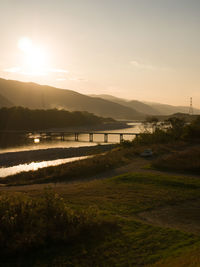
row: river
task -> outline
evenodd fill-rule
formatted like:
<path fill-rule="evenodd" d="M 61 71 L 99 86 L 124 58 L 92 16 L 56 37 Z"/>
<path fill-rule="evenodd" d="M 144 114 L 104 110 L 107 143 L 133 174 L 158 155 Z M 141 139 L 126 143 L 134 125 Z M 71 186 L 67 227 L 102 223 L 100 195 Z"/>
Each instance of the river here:
<path fill-rule="evenodd" d="M 51 140 L 47 140 L 36 138 L 31 139 L 25 144 L 17 144 L 14 146 L 9 146 L 1 148 L 0 153 L 3 158 L 7 157 L 10 156 L 10 158 L 15 157 L 22 154 L 26 154 L 25 151 L 30 154 L 30 151 L 45 151 L 50 153 L 56 149 L 64 149 L 89 147 L 97 145 L 102 144 L 104 139 L 104 135 L 94 135 L 93 143 L 88 141 L 88 134 L 81 134 L 79 137 L 79 141 L 74 141 L 74 136 L 69 137 L 65 137 L 64 141 L 57 139 Z M 12 166 L 7 167 L 0 163 L 1 166 L 0 171 L 0 178 L 6 177 L 12 175 L 25 171 L 37 170 L 37 169 L 46 167 L 50 166 L 54 166 L 77 160 L 80 160 L 85 157 L 70 157 L 66 156 L 65 158 L 57 158 L 54 160 L 48 160 L 36 162 L 36 161 L 31 162 L 24 164 L 19 164 Z M 135 137 L 127 135 L 125 135 L 127 133 L 140 133 L 142 130 L 142 123 L 129 123 L 128 128 L 103 131 L 97 131 L 102 133 L 106 132 L 113 133 L 124 133 L 124 138 L 124 140 L 131 140 Z M 119 135 L 108 135 L 108 143 L 119 143 Z M 63 155 L 63 153 L 60 154 Z"/>

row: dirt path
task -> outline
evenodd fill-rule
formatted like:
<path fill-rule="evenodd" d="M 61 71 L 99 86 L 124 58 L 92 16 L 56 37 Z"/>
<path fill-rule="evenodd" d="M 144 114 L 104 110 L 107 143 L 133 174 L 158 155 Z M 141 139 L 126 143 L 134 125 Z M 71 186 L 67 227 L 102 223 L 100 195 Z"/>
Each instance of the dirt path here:
<path fill-rule="evenodd" d="M 173 205 L 161 207 L 153 210 L 140 213 L 137 215 L 137 219 L 148 224 L 156 225 L 159 226 L 167 228 L 171 228 L 199 235 L 200 233 L 200 199 L 198 199 L 193 200 L 189 200 L 184 202 L 177 205 Z"/>

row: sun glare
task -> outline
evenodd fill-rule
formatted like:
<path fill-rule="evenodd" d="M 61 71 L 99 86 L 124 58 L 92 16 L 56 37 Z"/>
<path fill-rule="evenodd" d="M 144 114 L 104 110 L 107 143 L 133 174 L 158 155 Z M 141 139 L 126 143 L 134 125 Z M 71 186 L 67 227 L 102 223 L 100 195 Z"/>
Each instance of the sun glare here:
<path fill-rule="evenodd" d="M 26 37 L 21 38 L 18 42 L 18 46 L 21 51 L 22 51 L 27 53 L 32 51 L 31 50 L 33 47 L 32 41 L 28 38 Z"/>
<path fill-rule="evenodd" d="M 34 143 L 40 143 L 40 139 L 38 138 L 34 138 Z"/>
<path fill-rule="evenodd" d="M 47 56 L 46 52 L 43 48 L 39 46 L 34 44 L 31 39 L 30 39 L 26 37 L 22 37 L 18 42 L 18 47 L 23 53 L 23 64 L 22 71 L 23 69 L 23 74 L 36 75 L 44 75 L 46 74 L 47 64 Z"/>

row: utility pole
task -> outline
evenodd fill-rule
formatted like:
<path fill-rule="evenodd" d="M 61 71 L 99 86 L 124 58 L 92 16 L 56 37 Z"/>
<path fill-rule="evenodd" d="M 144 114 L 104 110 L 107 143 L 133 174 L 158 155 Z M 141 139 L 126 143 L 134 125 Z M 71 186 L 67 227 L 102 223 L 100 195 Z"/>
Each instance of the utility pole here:
<path fill-rule="evenodd" d="M 190 97 L 190 102 L 189 111 L 189 115 L 193 115 L 193 110 L 192 97 Z"/>

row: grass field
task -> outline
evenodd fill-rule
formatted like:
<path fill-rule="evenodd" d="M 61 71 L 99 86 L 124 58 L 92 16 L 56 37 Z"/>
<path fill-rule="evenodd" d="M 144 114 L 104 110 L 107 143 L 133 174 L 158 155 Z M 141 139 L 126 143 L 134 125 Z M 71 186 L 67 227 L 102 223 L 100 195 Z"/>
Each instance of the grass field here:
<path fill-rule="evenodd" d="M 179 217 L 182 218 L 182 224 L 179 224 L 176 214 L 183 203 L 195 203 L 200 202 L 200 178 L 194 178 L 166 175 L 168 174 L 132 173 L 128 173 L 121 176 L 99 180 L 95 180 L 88 182 L 76 182 L 52 188 L 53 193 L 61 197 L 68 208 L 76 213 L 82 212 L 93 215 L 93 219 L 88 215 L 90 219 L 83 219 L 83 225 L 91 224 L 93 222 L 94 227 L 91 227 L 91 231 L 79 231 L 70 239 L 63 240 L 61 233 L 58 234 L 59 238 L 48 243 L 32 246 L 26 252 L 26 257 L 23 250 L 18 251 L 17 255 L 12 256 L 12 261 L 9 256 L 8 259 L 4 260 L 4 266 L 15 264 L 21 266 L 138 266 L 200 266 L 199 252 L 200 248 L 200 231 L 192 232 L 193 226 L 199 225 L 199 220 L 194 216 L 197 212 L 197 209 L 193 209 L 193 214 L 189 213 L 191 218 L 190 227 L 186 230 L 181 226 L 187 223 L 179 213 Z M 168 227 L 164 224 L 152 220 L 148 223 L 147 215 L 143 216 L 154 211 L 159 211 L 166 207 L 173 209 L 174 219 L 170 222 Z M 44 194 L 43 190 L 26 190 L 21 193 L 5 192 L 6 198 L 13 198 L 13 195 L 18 194 L 24 198 L 29 198 L 34 202 Z M 16 242 L 16 237 L 11 237 L 11 242 Z M 38 212 L 34 221 L 41 216 Z M 186 209 L 183 213 L 187 213 L 189 209 Z M 41 234 L 44 230 L 41 225 Z"/>
<path fill-rule="evenodd" d="M 172 170 L 182 172 L 186 172 L 200 174 L 200 145 L 196 145 L 191 147 L 187 148 L 182 151 L 181 150 L 165 155 L 164 156 L 159 158 L 153 162 L 153 166 L 156 168 L 166 170 Z"/>

